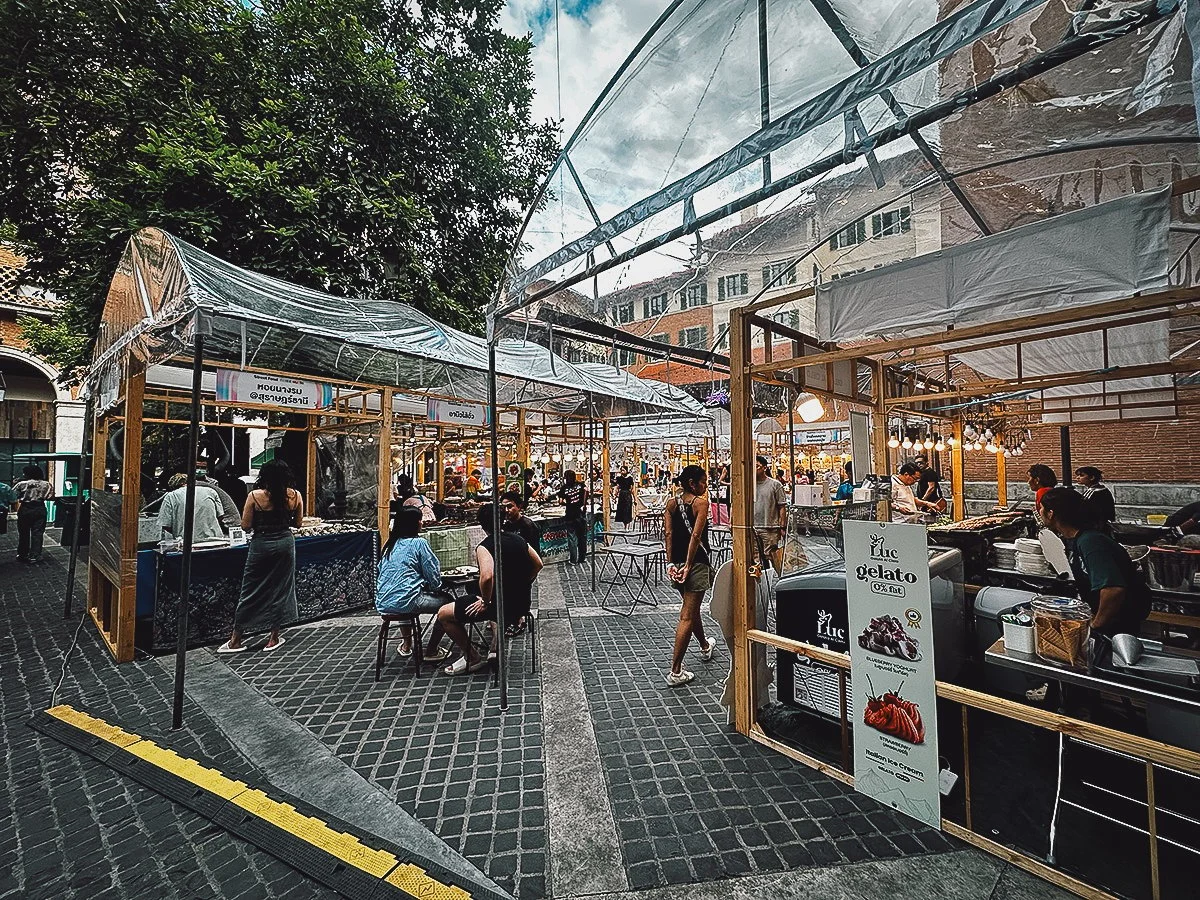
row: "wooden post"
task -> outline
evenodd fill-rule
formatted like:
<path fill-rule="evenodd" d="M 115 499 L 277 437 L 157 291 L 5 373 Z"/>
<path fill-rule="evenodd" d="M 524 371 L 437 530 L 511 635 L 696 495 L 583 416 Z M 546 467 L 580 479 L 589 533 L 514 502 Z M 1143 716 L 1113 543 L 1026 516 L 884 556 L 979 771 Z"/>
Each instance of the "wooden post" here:
<path fill-rule="evenodd" d="M 886 370 L 881 362 L 876 362 L 872 367 L 873 396 L 876 401 L 871 413 L 871 435 L 874 459 L 874 474 L 885 479 L 891 470 L 890 454 L 888 445 L 889 431 L 886 407 Z M 886 521 L 891 517 L 888 501 L 880 500 L 877 505 L 877 518 L 881 521 Z M 855 471 L 859 478 L 864 477 Z"/>
<path fill-rule="evenodd" d="M 306 492 L 304 496 L 305 507 L 312 515 L 316 515 L 316 500 L 318 460 L 318 455 L 316 443 L 316 416 L 310 416 L 306 430 L 306 471 L 305 488 Z"/>
<path fill-rule="evenodd" d="M 117 662 L 133 661 L 134 653 L 134 635 L 137 599 L 136 595 L 137 577 L 138 522 L 141 503 L 141 463 L 143 436 L 143 404 L 145 385 L 145 368 L 128 376 L 126 390 L 122 485 L 120 583 L 117 587 L 116 614 L 112 637 Z M 194 448 L 189 457 L 189 464 L 195 467 Z M 135 365 L 133 358 L 129 357 L 129 366 Z"/>
<path fill-rule="evenodd" d="M 748 371 L 750 330 L 743 310 L 736 308 L 730 311 L 731 477 L 731 524 L 733 533 L 732 600 L 734 639 L 732 649 L 731 674 L 735 687 L 735 726 L 740 733 L 748 735 L 754 722 L 757 701 L 749 655 L 750 645 L 746 636 L 748 629 L 756 627 L 755 602 L 758 568 L 753 546 L 754 447 L 752 395 L 752 379 Z"/>
<path fill-rule="evenodd" d="M 953 503 L 952 517 L 954 521 L 962 521 L 966 516 L 966 495 L 964 471 L 963 427 L 961 418 L 954 420 L 953 429 L 953 434 L 955 442 L 951 449 L 951 484 Z"/>
<path fill-rule="evenodd" d="M 380 391 L 381 401 L 381 420 L 378 453 L 378 520 L 377 524 L 381 543 L 388 539 L 391 492 L 391 454 L 393 411 L 393 389 L 385 388 Z"/>
<path fill-rule="evenodd" d="M 516 457 L 521 463 L 523 467 L 529 467 L 530 463 L 529 457 L 530 453 L 529 438 L 529 434 L 526 419 L 526 412 L 522 409 L 518 409 L 517 414 L 517 434 Z"/>
<path fill-rule="evenodd" d="M 444 501 L 445 487 L 443 473 L 445 467 L 444 463 L 443 440 L 442 428 L 439 425 L 436 429 L 435 446 L 435 471 L 434 475 L 435 487 L 435 497 L 438 502 Z"/>
<path fill-rule="evenodd" d="M 1002 448 L 995 453 L 996 459 L 998 498 L 998 505 L 1003 507 L 1007 505 L 1006 459 Z"/>

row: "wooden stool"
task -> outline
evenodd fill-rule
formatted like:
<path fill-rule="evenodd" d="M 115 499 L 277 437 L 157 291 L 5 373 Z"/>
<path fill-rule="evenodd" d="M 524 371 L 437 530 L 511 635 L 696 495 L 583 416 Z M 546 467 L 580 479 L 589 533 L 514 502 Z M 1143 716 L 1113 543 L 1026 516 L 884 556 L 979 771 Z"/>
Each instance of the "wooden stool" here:
<path fill-rule="evenodd" d="M 381 670 L 385 662 L 386 656 L 390 624 L 394 623 L 412 626 L 412 632 L 411 641 L 413 650 L 412 654 L 416 671 L 419 677 L 423 663 L 423 642 L 422 627 L 419 613 L 414 613 L 404 614 L 382 614 L 377 643 L 377 651 L 375 663 L 374 680 L 378 683 Z"/>

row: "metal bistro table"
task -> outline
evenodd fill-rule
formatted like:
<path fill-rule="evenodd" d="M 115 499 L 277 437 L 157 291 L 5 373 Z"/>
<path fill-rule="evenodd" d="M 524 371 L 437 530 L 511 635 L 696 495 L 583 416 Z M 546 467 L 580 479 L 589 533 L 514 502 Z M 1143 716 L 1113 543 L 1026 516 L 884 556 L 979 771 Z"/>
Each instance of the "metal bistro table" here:
<path fill-rule="evenodd" d="M 601 608 L 630 617 L 639 603 L 657 607 L 656 600 L 644 598 L 652 566 L 657 574 L 657 565 L 665 555 L 665 548 L 659 544 L 632 544 L 628 543 L 598 548 L 596 552 L 603 553 L 608 562 L 612 577 L 608 579 L 602 578 L 600 583 L 607 585 L 607 590 L 600 602 Z M 624 591 L 630 602 L 629 610 L 625 611 L 608 606 L 608 599 L 618 587 Z M 630 587 L 630 581 L 635 582 L 636 590 Z"/>
<path fill-rule="evenodd" d="M 985 662 L 1013 669 L 1049 681 L 1056 681 L 1139 701 L 1200 717 L 1200 701 L 1190 699 L 1117 680 L 1091 670 L 1077 669 L 1043 660 L 1035 655 L 1007 649 L 1000 638 L 985 653 Z M 1048 861 L 1054 865 L 1057 825 L 1060 806 L 1065 805 L 1115 823 L 1144 835 L 1149 835 L 1146 830 L 1128 822 L 1122 821 L 1063 797 L 1064 757 L 1069 742 L 1089 749 L 1120 756 L 1115 750 L 1060 732 L 1055 796 L 1050 825 Z M 1180 816 L 1179 812 L 1160 805 L 1159 810 L 1169 816 Z M 1200 856 L 1200 849 L 1172 841 L 1182 848 Z M 1119 794 L 1122 799 L 1135 803 L 1142 801 Z"/>

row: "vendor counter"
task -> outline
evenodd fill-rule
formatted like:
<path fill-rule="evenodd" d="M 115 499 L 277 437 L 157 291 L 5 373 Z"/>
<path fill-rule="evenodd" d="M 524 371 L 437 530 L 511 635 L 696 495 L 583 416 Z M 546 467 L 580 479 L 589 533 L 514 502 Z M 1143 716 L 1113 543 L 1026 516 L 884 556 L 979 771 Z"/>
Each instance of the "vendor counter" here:
<path fill-rule="evenodd" d="M 429 542 L 443 569 L 475 564 L 475 550 L 485 537 L 483 529 L 477 524 L 465 525 L 431 526 L 423 531 L 423 535 Z M 569 538 L 571 527 L 564 511 L 555 511 L 552 507 L 547 514 L 535 513 L 528 516 L 541 530 L 540 555 L 545 564 L 569 561 Z M 603 541 L 603 518 L 597 515 L 592 518 L 593 545 Z"/>
<path fill-rule="evenodd" d="M 374 606 L 379 548 L 379 531 L 365 529 L 338 533 L 296 537 L 298 623 Z M 188 625 L 188 645 L 192 648 L 226 641 L 232 629 L 248 547 L 221 547 L 193 550 Z M 136 647 L 155 653 L 175 651 L 182 553 L 146 549 L 137 553 L 137 616 Z"/>

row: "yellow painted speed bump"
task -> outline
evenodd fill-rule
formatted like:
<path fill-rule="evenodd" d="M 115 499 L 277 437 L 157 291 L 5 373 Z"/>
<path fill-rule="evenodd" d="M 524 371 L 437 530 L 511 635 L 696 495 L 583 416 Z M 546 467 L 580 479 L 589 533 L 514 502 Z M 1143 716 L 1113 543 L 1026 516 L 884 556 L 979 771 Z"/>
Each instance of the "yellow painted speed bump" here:
<path fill-rule="evenodd" d="M 375 893 L 378 887 L 385 892 L 390 888 L 421 900 L 472 900 L 472 894 L 456 886 L 444 884 L 413 863 L 403 862 L 388 850 L 369 847 L 354 835 L 336 830 L 320 819 L 305 815 L 290 804 L 273 799 L 265 793 L 151 741 L 66 705 L 59 705 L 45 711 L 48 716 L 134 756 L 155 769 L 169 774 L 212 796 L 215 802 L 224 801 L 362 873 L 358 878 L 369 877 L 372 897 L 384 895 Z M 280 852 L 282 848 L 257 841 L 260 847 L 321 880 L 320 874 L 314 874 Z M 349 896 L 361 896 L 360 891 L 325 881 Z"/>

